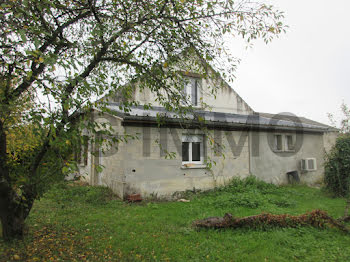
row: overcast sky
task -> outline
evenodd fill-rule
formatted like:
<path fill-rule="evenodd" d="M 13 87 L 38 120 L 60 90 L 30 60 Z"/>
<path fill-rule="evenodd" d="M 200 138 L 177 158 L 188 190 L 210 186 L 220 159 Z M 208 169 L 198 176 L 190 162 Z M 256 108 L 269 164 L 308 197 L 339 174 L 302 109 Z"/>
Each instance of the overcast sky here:
<path fill-rule="evenodd" d="M 323 123 L 330 124 L 326 113 L 331 113 L 340 116 L 340 106 L 343 101 L 350 106 L 350 0 L 335 0 L 331 1 L 319 0 L 268 0 L 285 13 L 285 21 L 289 26 L 287 32 L 267 45 L 262 42 L 255 42 L 254 48 L 246 50 L 242 48 L 242 44 L 236 43 L 229 44 L 234 50 L 234 54 L 242 59 L 236 74 L 237 79 L 232 86 L 255 111 L 272 113 L 291 112 L 299 116 L 303 116 Z"/>

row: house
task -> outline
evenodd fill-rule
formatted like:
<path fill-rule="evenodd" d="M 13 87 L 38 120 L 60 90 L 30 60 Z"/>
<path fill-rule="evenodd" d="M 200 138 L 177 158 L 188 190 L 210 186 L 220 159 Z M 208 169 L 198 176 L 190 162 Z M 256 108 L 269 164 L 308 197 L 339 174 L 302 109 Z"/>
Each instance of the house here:
<path fill-rule="evenodd" d="M 322 182 L 324 169 L 324 154 L 334 144 L 337 132 L 331 127 L 308 119 L 285 115 L 275 115 L 255 112 L 229 85 L 222 80 L 203 78 L 197 73 L 188 72 L 182 76 L 186 79 L 185 92 L 190 102 L 196 109 L 195 114 L 190 115 L 186 121 L 180 120 L 176 114 L 168 112 L 158 104 L 153 93 L 148 89 L 134 88 L 133 100 L 139 101 L 140 105 L 132 107 L 128 113 L 120 109 L 120 98 L 110 98 L 109 109 L 115 114 L 93 115 L 94 121 L 111 123 L 115 131 L 115 135 L 128 134 L 138 138 L 119 143 L 117 147 L 107 151 L 92 145 L 87 155 L 87 159 L 80 167 L 80 172 L 90 184 L 108 186 L 122 198 L 130 194 L 140 194 L 144 197 L 153 196 L 171 198 L 176 192 L 196 189 L 207 190 L 226 183 L 234 177 L 245 177 L 251 174 L 262 180 L 276 184 L 285 184 L 296 179 L 310 185 Z M 206 91 L 209 85 L 216 84 L 215 80 L 223 83 L 217 91 L 216 99 Z M 161 114 L 164 123 L 158 127 L 158 118 Z M 142 105 L 152 103 L 154 107 L 145 109 Z M 294 173 L 290 176 L 286 173 L 298 170 L 298 176 Z M 200 103 L 205 103 L 210 110 L 201 107 Z M 98 164 L 104 167 L 102 171 L 95 168 Z M 100 154 L 90 154 L 91 150 Z M 198 115 L 203 121 L 199 124 Z"/>

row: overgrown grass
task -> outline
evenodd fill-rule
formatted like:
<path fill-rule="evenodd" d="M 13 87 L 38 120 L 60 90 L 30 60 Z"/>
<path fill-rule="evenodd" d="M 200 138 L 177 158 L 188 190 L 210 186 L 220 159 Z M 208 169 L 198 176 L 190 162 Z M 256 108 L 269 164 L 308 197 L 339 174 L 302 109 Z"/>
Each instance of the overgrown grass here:
<path fill-rule="evenodd" d="M 223 216 L 227 211 L 236 216 L 244 216 L 267 212 L 278 214 L 299 214 L 316 209 L 322 209 L 335 217 L 343 216 L 345 200 L 340 198 L 330 198 L 320 190 L 301 186 L 292 186 L 280 187 L 260 182 L 251 177 L 244 180 L 234 180 L 229 186 L 202 193 L 187 192 L 184 197 L 190 199 L 190 203 L 174 202 L 145 202 L 138 204 L 129 204 L 115 199 L 108 189 L 99 187 L 75 186 L 68 184 L 57 185 L 40 200 L 35 205 L 28 220 L 28 231 L 23 242 L 17 241 L 7 244 L 0 240 L 0 260 L 6 261 L 17 258 L 21 260 L 34 261 L 62 260 L 67 261 L 227 261 L 350 261 L 350 236 L 332 228 L 316 229 L 311 227 L 293 228 L 280 228 L 264 230 L 241 229 L 233 230 L 202 230 L 198 231 L 191 227 L 191 221 L 211 216 Z"/>

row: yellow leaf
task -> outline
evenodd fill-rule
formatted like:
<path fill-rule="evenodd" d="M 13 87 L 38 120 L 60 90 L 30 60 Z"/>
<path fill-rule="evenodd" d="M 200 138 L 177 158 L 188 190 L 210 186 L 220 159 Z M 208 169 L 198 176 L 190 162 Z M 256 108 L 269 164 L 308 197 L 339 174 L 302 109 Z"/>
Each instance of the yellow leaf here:
<path fill-rule="evenodd" d="M 167 69 L 168 64 L 166 61 L 163 65 L 165 69 L 166 67 Z"/>
<path fill-rule="evenodd" d="M 44 62 L 44 61 L 43 57 L 39 57 L 39 61 L 40 63 Z"/>

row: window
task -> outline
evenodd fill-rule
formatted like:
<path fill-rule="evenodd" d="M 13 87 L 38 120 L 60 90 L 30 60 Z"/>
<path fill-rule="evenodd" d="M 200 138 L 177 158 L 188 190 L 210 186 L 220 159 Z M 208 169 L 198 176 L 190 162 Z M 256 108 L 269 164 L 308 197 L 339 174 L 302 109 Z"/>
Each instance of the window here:
<path fill-rule="evenodd" d="M 275 135 L 274 138 L 274 149 L 277 151 L 281 151 L 283 150 L 282 145 L 282 135 Z"/>
<path fill-rule="evenodd" d="M 284 135 L 280 134 L 276 134 L 275 136 L 274 134 L 274 140 L 273 145 L 274 151 L 279 152 L 290 152 L 295 150 L 295 136 L 290 134 Z"/>
<path fill-rule="evenodd" d="M 294 139 L 292 135 L 286 135 L 286 151 L 294 151 L 295 147 L 294 143 Z"/>
<path fill-rule="evenodd" d="M 203 149 L 203 136 L 201 135 L 184 135 L 182 138 L 182 164 L 203 164 L 204 162 Z"/>
<path fill-rule="evenodd" d="M 316 169 L 315 166 L 315 160 L 313 159 L 308 159 L 308 168 L 311 170 L 315 170 Z"/>
<path fill-rule="evenodd" d="M 88 138 L 87 136 L 83 136 L 82 140 L 79 140 L 79 142 L 74 149 L 74 159 L 78 164 L 83 166 L 87 166 L 88 162 L 88 145 L 89 147 L 88 141 L 89 143 Z"/>
<path fill-rule="evenodd" d="M 199 105 L 200 95 L 201 87 L 200 89 L 201 83 L 201 78 L 193 77 L 185 77 L 184 95 L 185 95 L 187 100 L 188 98 L 192 106 L 197 106 Z"/>
<path fill-rule="evenodd" d="M 302 171 L 316 171 L 317 169 L 316 158 L 306 158 L 301 160 L 301 167 Z"/>

